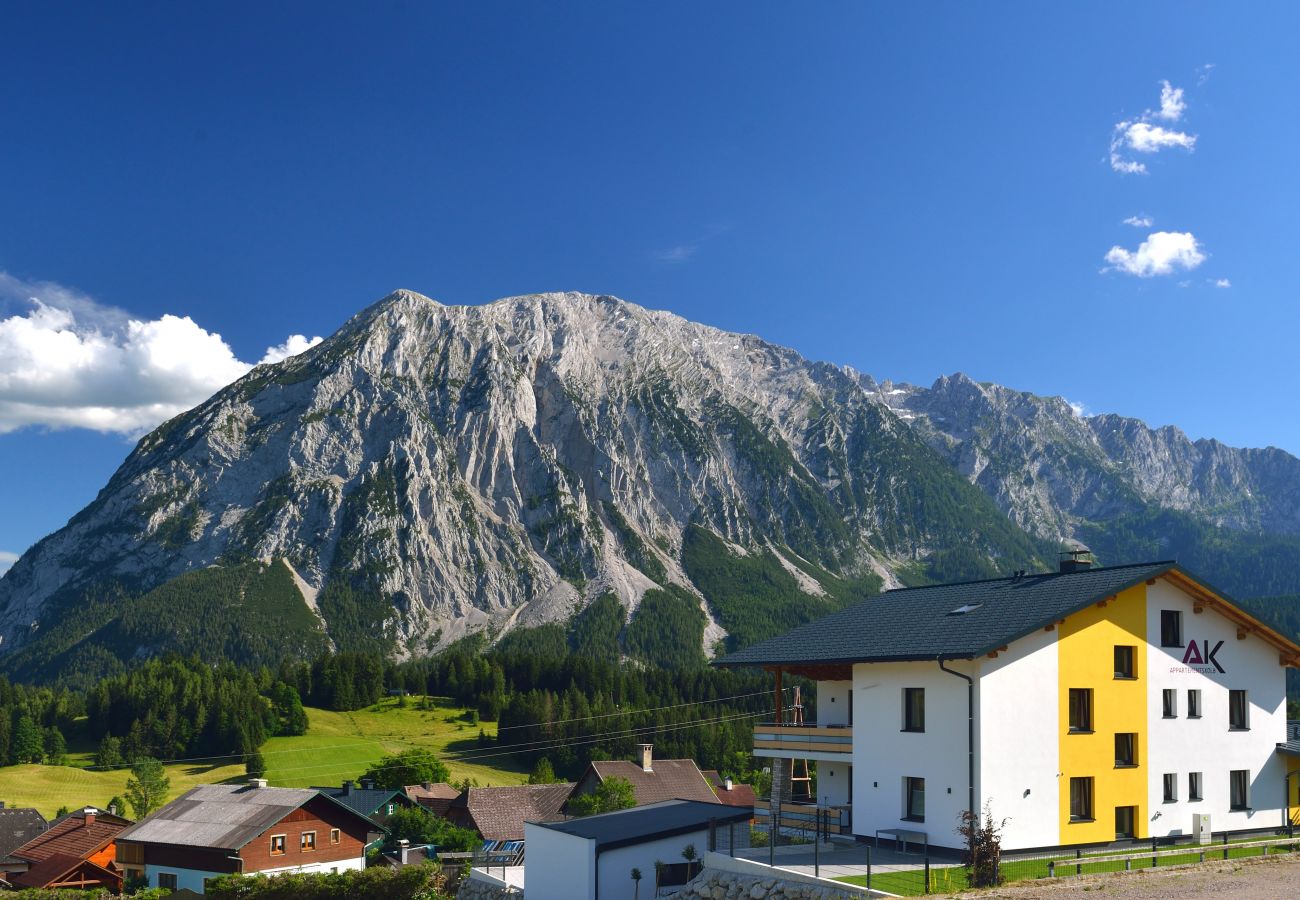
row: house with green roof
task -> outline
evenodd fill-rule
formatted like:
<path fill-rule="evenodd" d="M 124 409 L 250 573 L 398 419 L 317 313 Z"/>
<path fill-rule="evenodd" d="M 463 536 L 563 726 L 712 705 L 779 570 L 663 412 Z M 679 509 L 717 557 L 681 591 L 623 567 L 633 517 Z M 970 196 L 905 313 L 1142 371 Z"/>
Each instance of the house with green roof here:
<path fill-rule="evenodd" d="M 760 667 L 774 674 L 774 720 L 754 726 L 754 752 L 772 763 L 773 785 L 768 814 L 807 819 L 810 806 L 824 808 L 835 830 L 889 842 L 956 848 L 962 843 L 956 831 L 964 811 L 988 809 L 1001 822 L 1005 850 L 1094 845 L 1225 832 L 1267 832 L 1294 822 L 1300 752 L 1287 734 L 1285 676 L 1287 667 L 1300 667 L 1300 646 L 1243 611 L 1230 598 L 1171 561 L 1096 568 L 1084 550 L 1064 554 L 1059 570 L 980 581 L 893 590 L 715 661 L 723 667 Z M 799 721 L 785 677 L 815 680 L 816 722 Z M 792 805 L 791 777 L 802 769 L 795 760 L 816 761 L 816 794 L 806 806 Z"/>

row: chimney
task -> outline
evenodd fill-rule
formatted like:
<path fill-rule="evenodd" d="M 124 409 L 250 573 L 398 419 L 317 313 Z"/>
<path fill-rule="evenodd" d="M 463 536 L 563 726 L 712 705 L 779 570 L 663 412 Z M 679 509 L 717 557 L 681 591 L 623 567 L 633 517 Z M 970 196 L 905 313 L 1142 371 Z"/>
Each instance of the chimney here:
<path fill-rule="evenodd" d="M 724 779 L 723 786 L 724 791 L 731 791 L 733 787 L 733 782 L 732 778 L 728 776 Z"/>
<path fill-rule="evenodd" d="M 354 782 L 351 780 L 344 781 L 342 786 L 343 790 L 343 794 L 346 796 L 351 794 L 355 786 Z"/>
<path fill-rule="evenodd" d="M 374 788 L 374 783 L 373 779 L 367 778 L 361 778 L 360 781 L 360 787 L 365 790 L 370 790 Z"/>
<path fill-rule="evenodd" d="M 98 811 L 96 807 L 87 806 L 82 811 L 82 815 L 86 826 L 93 825 L 96 820 Z"/>
<path fill-rule="evenodd" d="M 400 863 L 404 866 L 408 864 L 408 858 L 409 854 L 410 842 L 408 839 L 400 839 L 398 842 Z"/>
<path fill-rule="evenodd" d="M 1093 557 L 1091 551 L 1085 546 L 1077 543 L 1059 553 L 1059 572 L 1065 574 L 1089 570 L 1093 563 Z"/>
<path fill-rule="evenodd" d="M 640 754 L 641 764 L 643 771 L 649 773 L 653 771 L 652 762 L 653 744 L 649 743 L 638 744 L 638 750 Z"/>
<path fill-rule="evenodd" d="M 250 778 L 248 781 L 248 786 L 253 789 L 259 789 L 266 788 L 268 784 L 267 779 L 263 778 Z"/>

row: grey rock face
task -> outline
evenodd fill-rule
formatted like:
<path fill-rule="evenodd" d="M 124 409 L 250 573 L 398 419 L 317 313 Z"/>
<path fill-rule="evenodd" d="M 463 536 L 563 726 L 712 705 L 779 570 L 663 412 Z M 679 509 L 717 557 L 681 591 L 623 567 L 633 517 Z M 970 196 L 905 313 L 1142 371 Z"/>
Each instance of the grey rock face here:
<path fill-rule="evenodd" d="M 1138 420 L 1114 415 L 1080 416 L 1062 397 L 1042 397 L 993 384 L 977 383 L 961 373 L 940 378 L 929 388 L 862 380 L 865 389 L 892 408 L 965 476 L 991 496 L 1012 519 L 1034 534 L 1056 540 L 1071 538 L 1079 521 L 1100 521 L 1150 505 L 1187 512 L 1210 523 L 1234 529 L 1300 535 L 1300 460 L 1279 449 L 1237 449 L 1213 440 L 1192 440 L 1175 427 L 1152 428 Z"/>

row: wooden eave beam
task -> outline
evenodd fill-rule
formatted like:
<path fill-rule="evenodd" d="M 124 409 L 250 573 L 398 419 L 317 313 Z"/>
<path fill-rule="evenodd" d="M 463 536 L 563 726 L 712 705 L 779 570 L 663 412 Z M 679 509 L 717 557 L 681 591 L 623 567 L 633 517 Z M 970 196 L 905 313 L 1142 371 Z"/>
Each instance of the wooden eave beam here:
<path fill-rule="evenodd" d="M 1244 639 L 1243 630 L 1256 635 L 1279 650 L 1282 654 L 1290 656 L 1294 659 L 1300 659 L 1300 647 L 1279 633 L 1222 598 L 1205 589 L 1195 582 L 1171 569 L 1160 576 L 1194 598 L 1193 612 L 1198 612 L 1197 605 L 1210 608 L 1237 625 L 1239 639 Z"/>

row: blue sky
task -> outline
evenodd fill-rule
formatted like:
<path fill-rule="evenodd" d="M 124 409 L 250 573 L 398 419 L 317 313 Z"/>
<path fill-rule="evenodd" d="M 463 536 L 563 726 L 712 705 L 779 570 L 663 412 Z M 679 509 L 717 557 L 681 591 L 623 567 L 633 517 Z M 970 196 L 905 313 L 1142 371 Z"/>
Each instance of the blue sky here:
<path fill-rule="evenodd" d="M 725 328 L 747 332 L 883 377 L 925 384 L 953 371 L 1241 445 L 1300 449 L 1293 342 L 1300 257 L 1295 251 L 1298 8 L 1293 5 L 861 3 L 451 4 L 21 4 L 0 11 L 0 316 L 11 342 L 0 372 L 0 554 L 19 552 L 88 502 L 131 447 L 122 433 L 257 361 L 291 335 L 327 335 L 353 312 L 398 286 L 460 304 L 549 289 L 609 293 Z M 112 378 L 93 368 L 39 391 L 17 362 L 17 340 L 30 363 L 78 352 L 112 360 Z M 123 395 L 134 413 L 95 412 Z M 183 346 L 181 362 L 155 357 Z"/>

